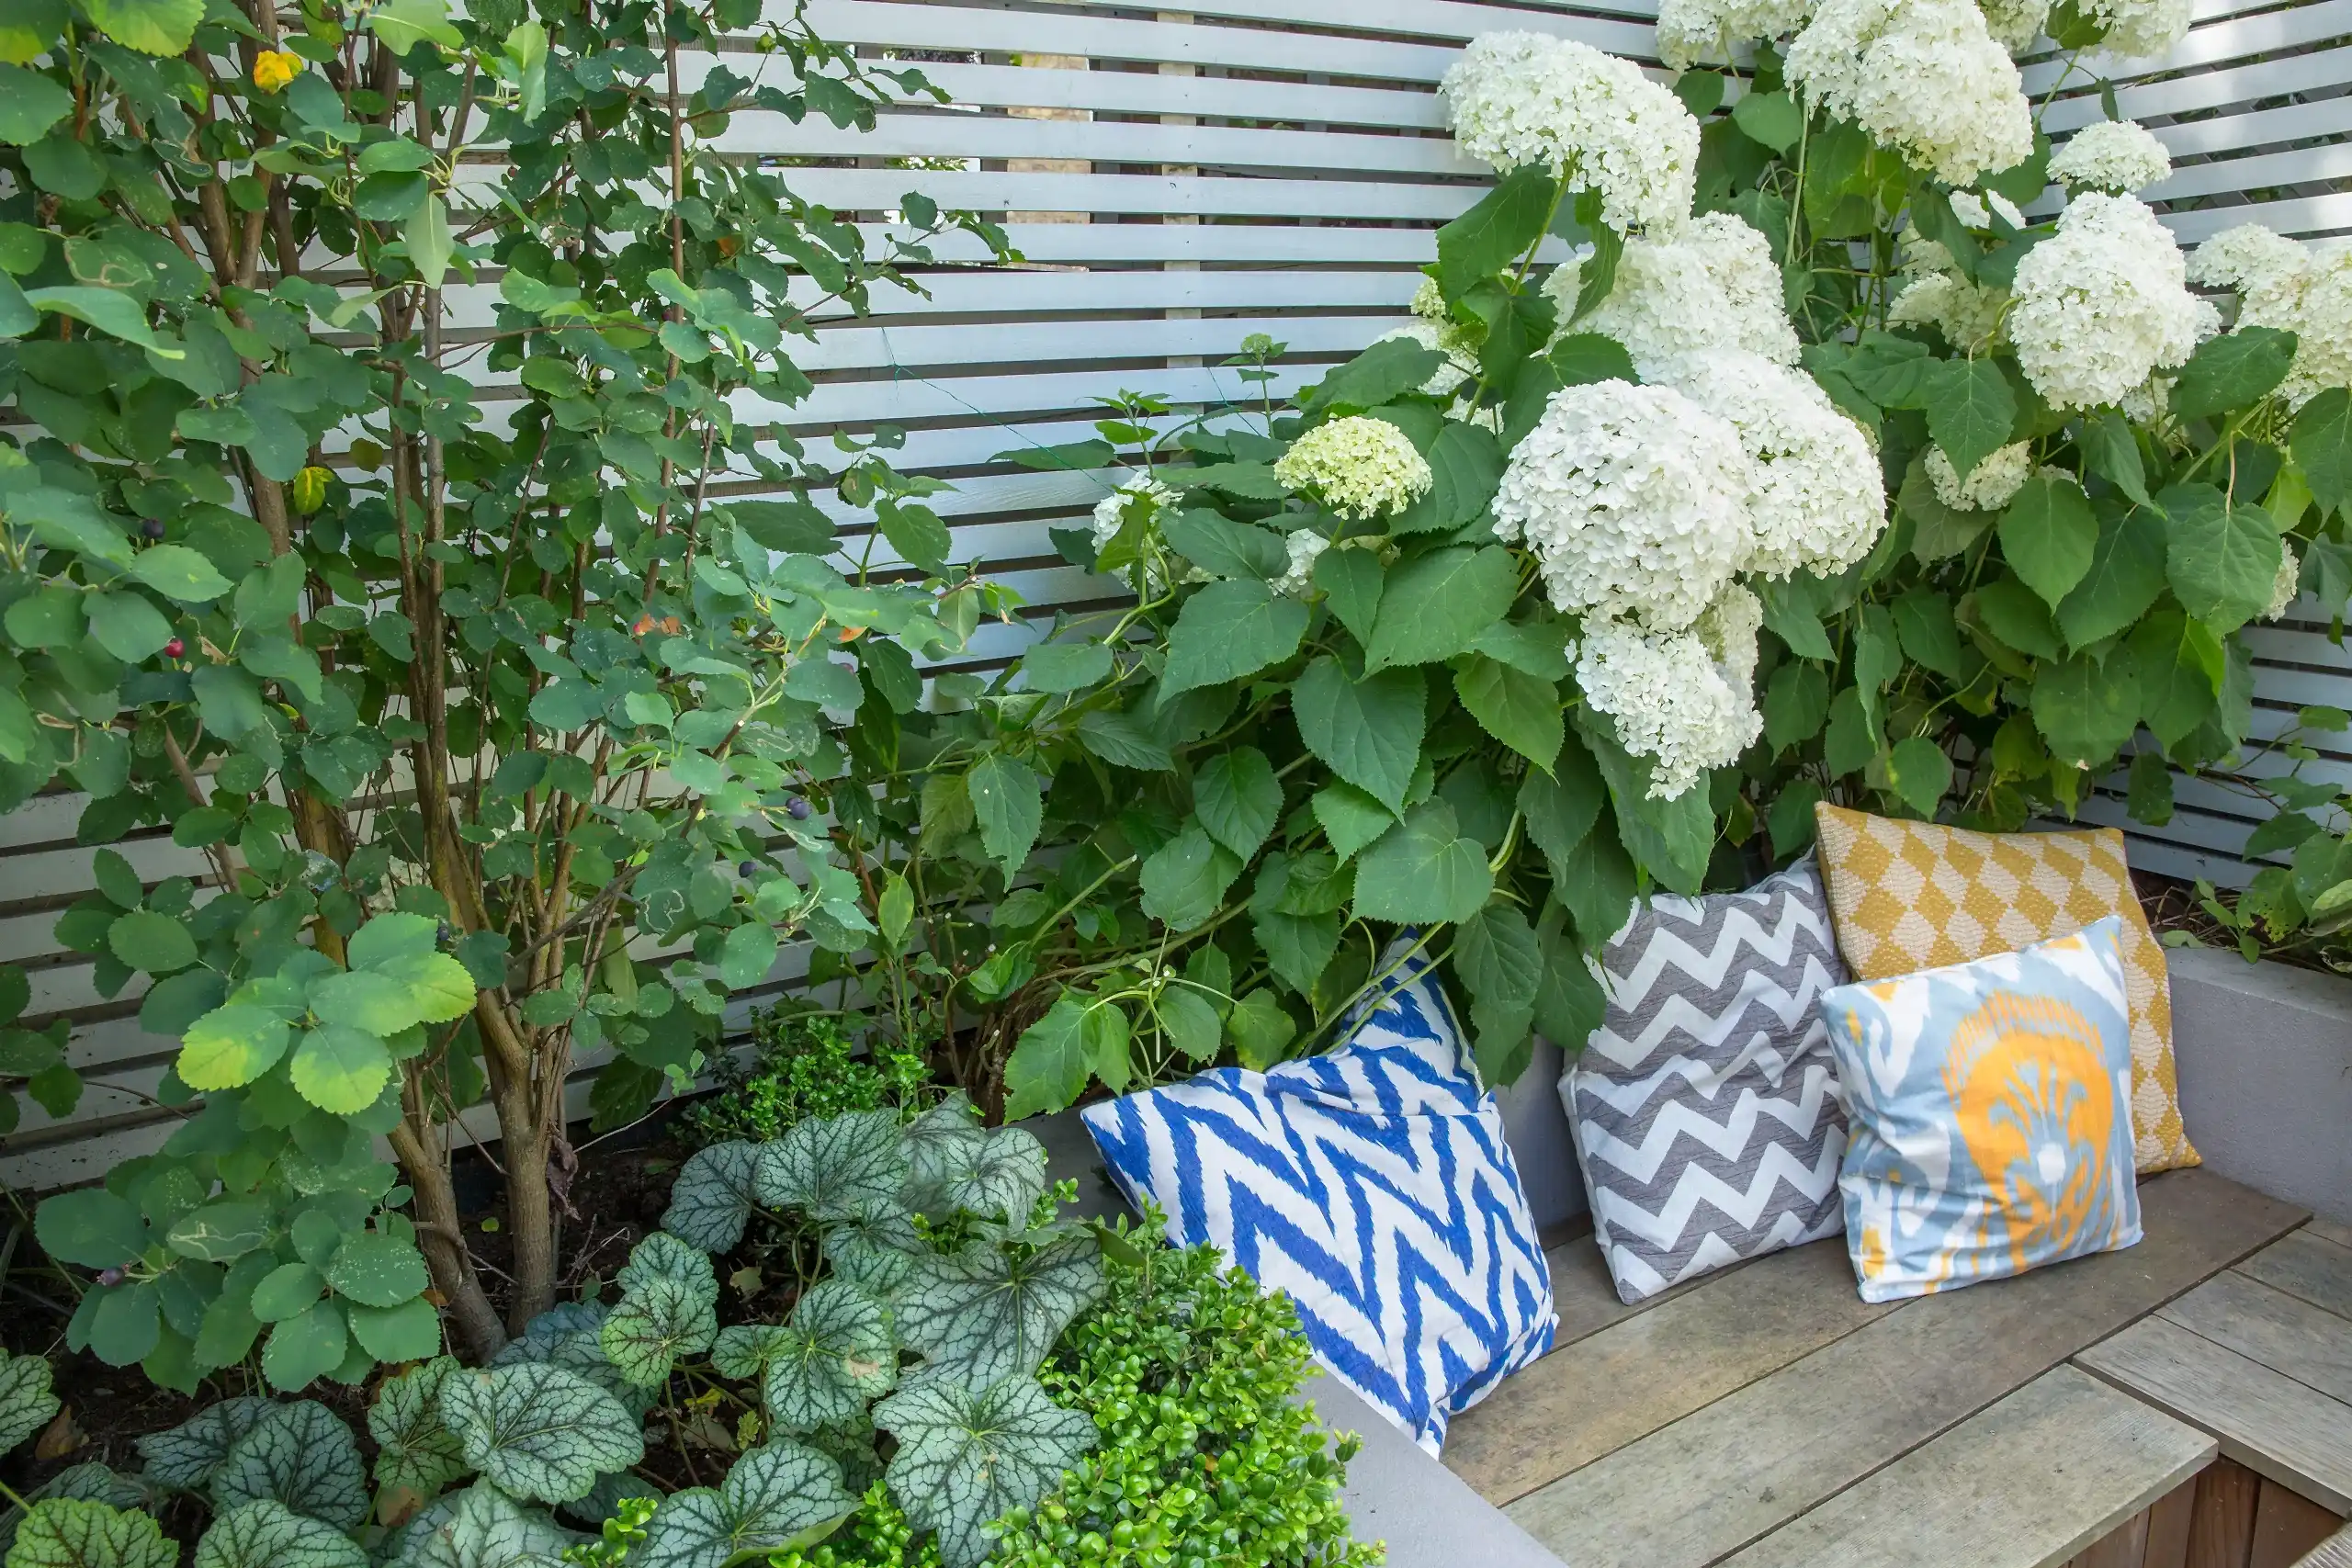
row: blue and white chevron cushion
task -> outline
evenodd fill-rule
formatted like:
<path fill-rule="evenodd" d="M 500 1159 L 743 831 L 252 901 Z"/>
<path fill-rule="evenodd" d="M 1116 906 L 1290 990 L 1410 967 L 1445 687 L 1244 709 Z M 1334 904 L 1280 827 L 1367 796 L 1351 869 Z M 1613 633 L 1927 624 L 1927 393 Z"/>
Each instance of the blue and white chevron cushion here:
<path fill-rule="evenodd" d="M 1440 1450 L 1450 1416 L 1478 1402 L 1505 1376 L 1550 1349 L 1556 1323 L 1549 1274 L 1493 1096 L 1483 1089 L 1435 977 L 1417 960 L 1408 962 L 1345 1042 L 1329 1053 L 1259 1073 L 1230 1067 L 1085 1109 L 1082 1119 L 1130 1202 L 1153 1201 L 1166 1213 L 1170 1243 L 1214 1246 L 1262 1286 L 1292 1296 L 1315 1354 L 1328 1370 L 1434 1455 Z"/>

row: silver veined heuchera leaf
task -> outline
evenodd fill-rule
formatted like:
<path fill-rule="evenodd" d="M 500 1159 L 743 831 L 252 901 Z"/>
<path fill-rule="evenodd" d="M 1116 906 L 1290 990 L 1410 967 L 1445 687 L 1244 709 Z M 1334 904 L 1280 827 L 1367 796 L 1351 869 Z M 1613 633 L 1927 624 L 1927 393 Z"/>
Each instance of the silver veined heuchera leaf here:
<path fill-rule="evenodd" d="M 19 1527 L 6 1559 L 9 1568 L 176 1568 L 178 1547 L 164 1538 L 156 1520 L 143 1512 L 119 1509 L 97 1501 L 51 1499 L 36 1503 Z"/>
<path fill-rule="evenodd" d="M 349 1536 L 324 1522 L 293 1513 L 277 1501 L 266 1498 L 254 1500 L 217 1517 L 199 1540 L 194 1555 L 194 1568 L 369 1568 L 367 1554 Z"/>
<path fill-rule="evenodd" d="M 516 1496 L 554 1504 L 587 1495 L 602 1473 L 631 1467 L 643 1459 L 641 1425 L 608 1392 L 577 1372 L 548 1363 L 523 1363 L 483 1371 L 462 1372 L 446 1380 L 440 1400 L 443 1421 L 458 1438 L 466 1462 L 497 1486 Z"/>
<path fill-rule="evenodd" d="M 959 1211 L 1017 1227 L 1023 1225 L 1046 1187 L 1047 1160 L 1044 1146 L 1023 1129 L 1007 1127 L 985 1131 L 978 1140 L 963 1144 L 951 1151 L 930 1182 L 919 1185 L 917 1209 L 941 1218 Z"/>
<path fill-rule="evenodd" d="M 632 1568 L 722 1568 L 738 1555 L 813 1545 L 838 1526 L 856 1506 L 834 1460 L 797 1443 L 778 1439 L 753 1450 L 736 1462 L 719 1489 L 695 1488 L 664 1499 L 649 1526 L 647 1540 L 631 1554 Z"/>
<path fill-rule="evenodd" d="M 605 1303 L 567 1303 L 532 1320 L 524 1333 L 491 1359 L 492 1368 L 535 1363 L 552 1364 L 577 1372 L 614 1394 L 625 1408 L 640 1416 L 651 1408 L 660 1389 L 632 1384 L 609 1359 L 601 1346 L 601 1329 L 613 1309 Z"/>
<path fill-rule="evenodd" d="M 729 1252 L 741 1243 L 754 1205 L 752 1178 L 760 1146 L 749 1142 L 729 1142 L 709 1146 L 691 1156 L 678 1172 L 662 1229 L 713 1256 Z"/>
<path fill-rule="evenodd" d="M 663 1277 L 684 1283 L 715 1305 L 719 1291 L 709 1254 L 666 1232 L 654 1232 L 638 1244 L 614 1280 L 626 1294 L 637 1291 L 645 1281 Z"/>
<path fill-rule="evenodd" d="M 439 1501 L 394 1536 L 387 1568 L 560 1568 L 564 1550 L 582 1539 L 539 1511 L 524 1506 L 490 1483 L 480 1483 Z"/>
<path fill-rule="evenodd" d="M 896 1112 L 877 1110 L 798 1122 L 781 1138 L 762 1145 L 753 1174 L 753 1193 L 761 1204 L 771 1208 L 801 1210 L 823 1224 L 897 1204 L 910 1171 Z"/>
<path fill-rule="evenodd" d="M 825 1226 L 821 1237 L 821 1251 L 836 1276 L 853 1281 L 880 1301 L 893 1302 L 932 1250 L 905 1211 L 894 1208 Z"/>
<path fill-rule="evenodd" d="M 786 1325 L 775 1324 L 729 1325 L 718 1330 L 711 1352 L 711 1365 L 722 1377 L 740 1380 L 758 1377 L 768 1358 L 791 1338 L 793 1331 Z"/>
<path fill-rule="evenodd" d="M 800 1434 L 860 1419 L 868 1401 L 888 1392 L 897 1381 L 897 1346 L 886 1307 L 846 1279 L 833 1278 L 822 1280 L 799 1300 L 786 1333 L 770 1345 L 763 1371 L 763 1402 L 769 1419 L 779 1431 Z"/>
<path fill-rule="evenodd" d="M 62 1406 L 51 1387 L 52 1374 L 50 1363 L 41 1356 L 27 1354 L 9 1355 L 0 1350 L 0 1453 L 12 1449 L 49 1423 Z"/>
<path fill-rule="evenodd" d="M 148 1480 L 161 1486 L 191 1491 L 206 1489 L 232 1447 L 276 1407 L 269 1399 L 238 1395 L 209 1405 L 177 1427 L 139 1438 L 136 1444 Z"/>
<path fill-rule="evenodd" d="M 977 1568 L 993 1547 L 981 1527 L 1011 1509 L 1034 1506 L 1096 1440 L 1095 1427 L 1086 1414 L 1057 1406 L 1035 1379 L 1017 1376 L 979 1391 L 951 1378 L 934 1378 L 907 1388 L 875 1407 L 875 1422 L 896 1437 L 900 1446 L 887 1472 L 891 1493 L 917 1526 L 936 1531 L 939 1553 L 946 1568 Z"/>
<path fill-rule="evenodd" d="M 224 1513 L 260 1497 L 277 1501 L 292 1511 L 346 1529 L 356 1528 L 368 1516 L 368 1497 L 364 1469 L 355 1438 L 342 1419 L 318 1402 L 309 1400 L 273 1405 L 231 1449 L 209 1483 L 216 1509 Z"/>
<path fill-rule="evenodd" d="M 1097 1243 L 1083 1234 L 1066 1235 L 1023 1258 L 998 1245 L 973 1246 L 953 1255 L 930 1258 L 899 1297 L 899 1328 L 907 1343 L 978 1387 L 1035 1371 L 1065 1327 L 1101 1296 L 1103 1286 Z"/>
<path fill-rule="evenodd" d="M 438 1357 L 381 1384 L 367 1416 L 369 1432 L 379 1447 L 373 1472 L 379 1490 L 411 1493 L 418 1504 L 428 1500 L 469 1471 L 458 1440 L 442 1421 L 438 1403 L 444 1382 L 460 1370 L 453 1358 Z"/>
<path fill-rule="evenodd" d="M 663 1274 L 640 1280 L 614 1310 L 602 1327 L 599 1342 L 607 1359 L 629 1382 L 649 1388 L 662 1384 L 668 1377 L 678 1357 L 698 1354 L 711 1347 L 718 1330 L 714 1299 L 703 1296 L 694 1282 Z"/>

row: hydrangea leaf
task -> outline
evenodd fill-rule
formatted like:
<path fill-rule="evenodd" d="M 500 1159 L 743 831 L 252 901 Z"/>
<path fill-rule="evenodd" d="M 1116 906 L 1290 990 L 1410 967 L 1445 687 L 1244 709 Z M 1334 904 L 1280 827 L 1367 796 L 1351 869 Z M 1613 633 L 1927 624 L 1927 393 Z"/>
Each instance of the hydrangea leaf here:
<path fill-rule="evenodd" d="M 440 1417 L 439 1398 L 447 1379 L 460 1371 L 454 1359 L 442 1355 L 382 1383 L 368 1413 L 368 1428 L 379 1448 L 373 1472 L 381 1491 L 406 1491 L 422 1503 L 466 1473 L 468 1469 L 459 1443 Z"/>
<path fill-rule="evenodd" d="M 616 1272 L 616 1282 L 626 1294 L 637 1292 L 649 1281 L 657 1278 L 675 1280 L 715 1304 L 719 1291 L 710 1255 L 671 1234 L 657 1231 L 641 1240 L 632 1251 L 628 1261 Z"/>
<path fill-rule="evenodd" d="M 516 1496 L 554 1504 L 586 1495 L 602 1472 L 628 1468 L 642 1461 L 643 1446 L 640 1424 L 605 1390 L 572 1370 L 548 1363 L 525 1363 L 452 1376 L 444 1383 L 440 1403 L 443 1421 L 458 1438 L 466 1461 L 496 1486 Z"/>
<path fill-rule="evenodd" d="M 956 1254 L 929 1259 L 899 1296 L 899 1325 L 907 1343 L 978 1386 L 1033 1372 L 1066 1326 L 1102 1295 L 1103 1284 L 1097 1245 L 1090 1235 L 1067 1235 L 1024 1258 L 995 1246 L 974 1246 Z"/>
<path fill-rule="evenodd" d="M 178 1546 L 165 1539 L 157 1521 L 144 1512 L 120 1509 L 100 1501 L 54 1498 L 36 1503 L 18 1528 L 6 1559 L 8 1568 L 176 1568 Z"/>
<path fill-rule="evenodd" d="M 347 1529 L 356 1528 L 368 1516 L 368 1497 L 361 1456 L 351 1430 L 333 1411 L 313 1400 L 275 1404 L 230 1450 L 209 1483 L 216 1508 L 225 1513 L 254 1499 L 273 1499 L 297 1513 Z"/>
<path fill-rule="evenodd" d="M 600 1330 L 600 1343 L 607 1358 L 628 1382 L 643 1386 L 656 1386 L 666 1381 L 678 1357 L 698 1354 L 711 1346 L 718 1331 L 714 1289 L 707 1298 L 690 1280 L 662 1275 L 640 1280 L 620 1303 Z"/>
<path fill-rule="evenodd" d="M 43 1357 L 27 1354 L 11 1355 L 0 1350 L 0 1453 L 12 1449 L 49 1423 L 62 1406 L 52 1389 L 52 1368 Z"/>
<path fill-rule="evenodd" d="M 480 1483 L 438 1503 L 410 1523 L 395 1539 L 388 1568 L 560 1568 L 563 1551 L 582 1539 L 537 1510 L 523 1506 L 491 1483 Z"/>
<path fill-rule="evenodd" d="M 754 1194 L 763 1206 L 803 1210 L 823 1224 L 896 1204 L 910 1170 L 895 1111 L 876 1111 L 799 1122 L 782 1138 L 762 1145 L 753 1174 Z"/>
<path fill-rule="evenodd" d="M 194 1568 L 369 1568 L 367 1554 L 349 1536 L 321 1521 L 298 1515 L 271 1499 L 257 1499 L 218 1517 L 199 1540 L 194 1555 Z"/>
<path fill-rule="evenodd" d="M 671 1201 L 662 1222 L 663 1230 L 712 1255 L 728 1253 L 740 1244 L 753 1208 L 753 1170 L 759 1156 L 759 1145 L 742 1141 L 717 1144 L 696 1152 L 683 1165 L 673 1189 Z"/>
<path fill-rule="evenodd" d="M 787 1330 L 763 1345 L 763 1399 L 769 1419 L 781 1432 L 800 1433 L 854 1421 L 863 1414 L 866 1402 L 888 1392 L 896 1382 L 898 1348 L 886 1306 L 850 1281 L 835 1277 L 820 1282 L 799 1300 Z"/>
<path fill-rule="evenodd" d="M 1016 1376 L 979 1391 L 952 1379 L 934 1379 L 909 1387 L 876 1406 L 873 1418 L 900 1444 L 888 1472 L 892 1494 L 918 1527 L 935 1530 L 940 1556 L 946 1568 L 977 1568 L 993 1546 L 982 1527 L 1012 1508 L 1033 1506 L 1095 1441 L 1095 1427 L 1086 1414 L 1057 1406 L 1035 1379 Z"/>
<path fill-rule="evenodd" d="M 791 1441 L 774 1441 L 752 1450 L 735 1463 L 720 1488 L 683 1491 L 663 1501 L 649 1526 L 647 1539 L 631 1555 L 644 1568 L 722 1568 L 738 1556 L 809 1545 L 828 1534 L 857 1506 L 833 1459 Z"/>
<path fill-rule="evenodd" d="M 241 1395 L 212 1404 L 175 1428 L 138 1438 L 136 1444 L 148 1481 L 165 1487 L 192 1491 L 207 1489 L 233 1446 L 276 1408 L 270 1400 Z"/>

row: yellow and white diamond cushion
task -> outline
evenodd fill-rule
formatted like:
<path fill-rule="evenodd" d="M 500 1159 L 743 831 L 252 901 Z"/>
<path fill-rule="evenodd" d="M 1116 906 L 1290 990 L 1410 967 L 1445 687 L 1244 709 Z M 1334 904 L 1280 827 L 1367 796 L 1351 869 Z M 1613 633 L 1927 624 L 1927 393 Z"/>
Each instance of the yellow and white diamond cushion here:
<path fill-rule="evenodd" d="M 1996 835 L 1923 822 L 1896 820 L 1824 804 L 1816 807 L 1821 867 L 1838 944 L 1856 980 L 1874 980 L 1962 963 L 2073 933 L 2109 914 L 2120 915 L 2129 998 L 2135 1162 L 2141 1175 L 2202 1163 L 2186 1135 L 2179 1111 L 2165 958 L 2131 885 L 2121 833 L 2112 829 Z"/>

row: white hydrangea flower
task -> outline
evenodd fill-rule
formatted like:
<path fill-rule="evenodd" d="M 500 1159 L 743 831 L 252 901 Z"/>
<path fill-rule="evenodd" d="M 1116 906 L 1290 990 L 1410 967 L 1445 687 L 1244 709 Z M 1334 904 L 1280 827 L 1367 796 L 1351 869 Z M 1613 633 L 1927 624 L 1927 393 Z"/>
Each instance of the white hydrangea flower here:
<path fill-rule="evenodd" d="M 1978 0 L 1991 35 L 2012 55 L 2023 54 L 2041 35 L 2047 20 L 2051 0 Z"/>
<path fill-rule="evenodd" d="M 1734 46 L 1752 40 L 1777 38 L 1802 24 L 1810 8 L 1811 0 L 1661 0 L 1657 12 L 1658 57 L 1669 68 L 1679 72 L 1702 60 L 1728 60 Z"/>
<path fill-rule="evenodd" d="M 1743 350 L 1708 350 L 1644 367 L 1645 378 L 1669 385 L 1734 426 L 1750 460 L 1752 483 L 1747 501 L 1756 537 L 1743 570 L 1775 579 L 1804 570 L 1827 574 L 1842 570 L 1865 556 L 1887 523 L 1882 471 L 1864 434 L 1806 374 Z"/>
<path fill-rule="evenodd" d="M 1993 225 L 1993 216 L 1996 213 L 2013 228 L 2023 228 L 2026 221 L 2022 211 L 2007 197 L 1996 191 L 1987 191 L 1982 196 L 1967 191 L 1955 191 L 1949 198 L 1953 213 L 1969 229 L 1981 231 L 1990 231 Z"/>
<path fill-rule="evenodd" d="M 2145 205 L 2132 197 L 2088 193 L 2075 197 L 2061 216 L 2055 234 L 2029 252 L 2017 268 L 2007 330 L 2021 369 L 2044 400 L 2060 411 L 2115 402 L 2145 382 L 2153 370 L 2177 367 L 2195 350 L 2205 318 L 2186 288 L 2184 258 L 2172 237 Z"/>
<path fill-rule="evenodd" d="M 2352 385 L 2352 245 L 2337 239 L 2304 244 L 2250 223 L 2225 231 L 2204 241 L 2189 259 L 2188 275 L 2199 283 L 2234 288 L 2242 297 L 2236 325 L 2272 327 L 2298 333 L 2298 349 L 2279 393 L 2290 407 L 2299 408 L 2324 389 Z"/>
<path fill-rule="evenodd" d="M 2086 0 L 2081 8 L 2091 17 L 2106 24 L 2107 31 L 2098 47 L 2099 54 L 2144 61 L 2170 53 L 2186 39 L 2191 20 L 2191 0 Z"/>
<path fill-rule="evenodd" d="M 1892 302 L 1888 317 L 1890 325 L 1920 324 L 1936 326 L 1951 347 L 1962 352 L 1981 349 L 1996 342 L 2011 297 L 2007 289 L 1973 283 L 1953 272 L 1936 272 L 1916 276 Z"/>
<path fill-rule="evenodd" d="M 1731 685 L 1744 694 L 1751 691 L 1758 657 L 1758 639 L 1765 620 L 1762 601 L 1751 590 L 1734 582 L 1702 615 L 1693 627 Z"/>
<path fill-rule="evenodd" d="M 1312 589 L 1312 573 L 1316 562 L 1329 545 L 1329 541 L 1310 528 L 1300 528 L 1284 536 L 1289 563 L 1285 573 L 1272 584 L 1276 592 L 1297 598 L 1308 598 Z"/>
<path fill-rule="evenodd" d="M 1494 533 L 1503 540 L 1521 540 L 1536 558 L 1553 605 L 1565 611 L 1637 619 L 1655 630 L 1688 628 L 1739 571 L 1754 549 L 1755 529 L 1747 501 L 1755 481 L 1736 429 L 1671 388 L 1609 381 L 1564 389 L 1551 397 L 1542 419 L 1513 450 L 1494 503 Z"/>
<path fill-rule="evenodd" d="M 2128 391 L 2119 400 L 2118 406 L 2128 420 L 2139 424 L 2154 425 L 2168 412 L 2170 389 L 2172 378 L 2155 373 L 2146 382 Z"/>
<path fill-rule="evenodd" d="M 1464 387 L 1477 371 L 1477 355 L 1462 344 L 1460 331 L 1417 319 L 1382 333 L 1375 343 L 1407 338 L 1427 348 L 1446 353 L 1449 361 L 1438 368 L 1419 389 L 1429 396 L 1446 398 Z"/>
<path fill-rule="evenodd" d="M 2012 167 L 2032 154 L 2033 121 L 2017 68 L 1989 30 L 1973 0 L 1824 0 L 1788 50 L 1784 72 L 1809 104 L 1824 105 L 1954 186 L 1973 186 L 1981 175 Z"/>
<path fill-rule="evenodd" d="M 2166 178 L 2172 171 L 2167 149 L 2154 134 L 2132 120 L 2094 122 L 2082 128 L 2050 159 L 2049 175 L 2069 190 L 2088 189 L 2124 194 L 2135 192 Z"/>
<path fill-rule="evenodd" d="M 1602 222 L 1620 231 L 1665 227 L 1687 218 L 1693 202 L 1700 125 L 1670 90 L 1649 80 L 1632 63 L 1571 39 L 1527 32 L 1499 32 L 1475 39 L 1441 82 L 1456 139 L 1464 152 L 1503 172 L 1525 164 L 1545 164 L 1573 187 L 1590 189 L 1600 197 Z"/>
<path fill-rule="evenodd" d="M 1150 515 L 1175 501 L 1177 492 L 1145 473 L 1130 477 L 1114 491 L 1100 500 L 1093 509 L 1091 525 L 1091 542 L 1098 552 L 1118 534 L 1125 524 L 1131 504 L 1147 506 Z"/>
<path fill-rule="evenodd" d="M 1295 493 L 1312 493 L 1339 516 L 1363 519 L 1404 509 L 1430 490 L 1434 479 L 1427 462 L 1401 429 L 1383 420 L 1350 415 L 1307 431 L 1272 465 L 1277 480 Z"/>
<path fill-rule="evenodd" d="M 2282 618 L 2300 594 L 2299 583 L 2301 560 L 2291 542 L 2282 542 L 2282 558 L 2280 569 L 2274 581 L 2270 603 L 2257 619 L 2273 623 Z"/>
<path fill-rule="evenodd" d="M 1668 234 L 1633 237 L 1625 243 L 1609 296 L 1571 330 L 1600 333 L 1624 344 L 1637 367 L 1705 348 L 1744 349 L 1782 364 L 1795 364 L 1801 346 L 1786 315 L 1781 274 L 1765 236 L 1734 213 L 1713 213 L 1692 219 Z M 1543 291 L 1555 303 L 1564 324 L 1572 314 L 1580 284 L 1581 265 L 1562 265 L 1546 276 Z"/>
<path fill-rule="evenodd" d="M 1929 446 L 1924 467 L 1938 499 L 1947 507 L 1959 511 L 1995 511 L 2006 506 L 2034 471 L 2030 444 L 2019 442 L 2001 447 L 1984 457 L 1963 479 L 1939 446 Z"/>
<path fill-rule="evenodd" d="M 1695 632 L 1656 633 L 1622 621 L 1591 620 L 1576 648 L 1576 679 L 1588 703 L 1614 721 L 1619 739 L 1630 753 L 1651 759 L 1650 796 L 1673 800 L 1699 784 L 1710 769 L 1732 763 L 1761 731 L 1762 722 L 1748 687 L 1713 655 L 1704 638 Z"/>

